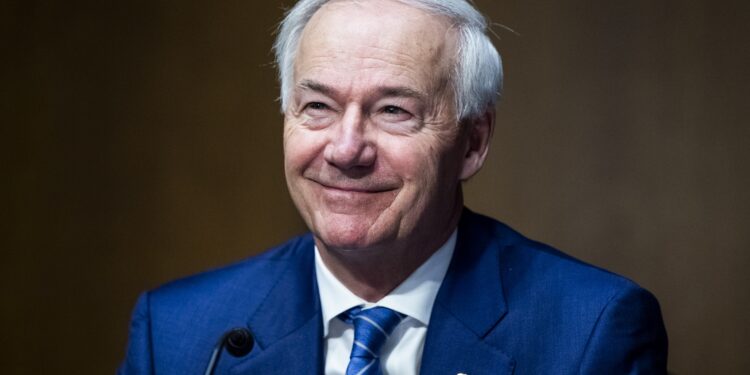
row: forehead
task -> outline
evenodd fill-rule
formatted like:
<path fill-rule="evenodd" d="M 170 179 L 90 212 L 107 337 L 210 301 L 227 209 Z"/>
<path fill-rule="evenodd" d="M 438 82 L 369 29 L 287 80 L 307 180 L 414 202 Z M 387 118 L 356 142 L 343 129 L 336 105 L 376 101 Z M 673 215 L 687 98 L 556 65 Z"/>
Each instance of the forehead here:
<path fill-rule="evenodd" d="M 399 83 L 417 86 L 426 86 L 447 76 L 455 49 L 455 34 L 446 18 L 391 0 L 335 1 L 326 4 L 314 15 L 303 31 L 295 66 L 295 82 L 309 78 L 363 82 L 395 80 Z M 430 87 L 418 87 L 425 90 Z"/>

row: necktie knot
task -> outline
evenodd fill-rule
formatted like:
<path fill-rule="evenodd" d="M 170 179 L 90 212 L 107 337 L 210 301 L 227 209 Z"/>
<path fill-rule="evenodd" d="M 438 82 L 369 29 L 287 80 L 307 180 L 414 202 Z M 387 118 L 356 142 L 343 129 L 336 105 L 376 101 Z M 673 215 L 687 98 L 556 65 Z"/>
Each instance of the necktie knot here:
<path fill-rule="evenodd" d="M 375 307 L 367 309 L 363 309 L 360 307 L 355 307 L 342 314 L 341 319 L 354 325 L 354 341 L 350 357 L 350 363 L 347 369 L 347 375 L 360 374 L 380 374 L 379 361 L 380 350 L 387 339 L 393 330 L 403 319 L 404 315 L 394 311 L 385 307 Z"/>

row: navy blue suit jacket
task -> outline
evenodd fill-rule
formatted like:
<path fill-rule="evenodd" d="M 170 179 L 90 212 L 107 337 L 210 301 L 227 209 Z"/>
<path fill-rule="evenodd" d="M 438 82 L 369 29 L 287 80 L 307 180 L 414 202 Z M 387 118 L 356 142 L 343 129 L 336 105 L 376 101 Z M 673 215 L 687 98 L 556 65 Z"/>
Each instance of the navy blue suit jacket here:
<path fill-rule="evenodd" d="M 456 250 L 434 306 L 424 348 L 421 369 L 423 375 L 446 374 L 666 374 L 667 338 L 657 301 L 651 294 L 627 279 L 583 263 L 547 246 L 525 238 L 506 226 L 489 218 L 464 210 L 459 226 Z M 312 236 L 305 235 L 241 263 L 174 282 L 142 295 L 137 303 L 131 325 L 129 348 L 119 374 L 202 374 L 213 347 L 222 333 L 233 327 L 247 327 L 253 332 L 257 345 L 250 354 L 240 359 L 223 354 L 216 374 L 321 374 L 323 369 L 322 322 L 315 275 Z"/>

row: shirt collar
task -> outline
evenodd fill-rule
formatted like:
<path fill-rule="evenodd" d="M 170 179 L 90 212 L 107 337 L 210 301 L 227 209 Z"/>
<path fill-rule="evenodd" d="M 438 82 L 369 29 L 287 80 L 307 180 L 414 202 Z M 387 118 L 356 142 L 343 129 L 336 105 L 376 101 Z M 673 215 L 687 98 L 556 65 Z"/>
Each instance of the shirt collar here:
<path fill-rule="evenodd" d="M 316 245 L 315 250 L 315 267 L 323 319 L 323 329 L 324 337 L 327 337 L 331 320 L 353 307 L 363 305 L 367 307 L 378 306 L 387 307 L 415 319 L 425 326 L 429 325 L 433 304 L 448 268 L 455 248 L 457 233 L 456 229 L 447 241 L 405 280 L 391 292 L 376 303 L 370 303 L 352 293 L 333 275 L 323 262 Z"/>

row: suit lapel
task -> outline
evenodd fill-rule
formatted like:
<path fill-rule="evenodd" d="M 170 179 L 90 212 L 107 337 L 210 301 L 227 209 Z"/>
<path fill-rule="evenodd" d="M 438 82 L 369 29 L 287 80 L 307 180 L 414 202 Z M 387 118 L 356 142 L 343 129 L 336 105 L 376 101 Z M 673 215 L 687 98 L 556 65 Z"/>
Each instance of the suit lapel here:
<path fill-rule="evenodd" d="M 504 245 L 491 236 L 491 228 L 485 228 L 486 223 L 476 219 L 476 215 L 468 210 L 464 210 L 459 226 L 457 244 L 451 264 L 436 299 L 429 325 L 420 372 L 424 374 L 512 374 L 514 365 L 513 359 L 501 350 L 486 343 L 483 339 L 502 319 L 507 311 L 502 285 L 498 248 Z"/>
<path fill-rule="evenodd" d="M 279 279 L 255 313 L 249 320 L 248 324 L 256 340 L 256 346 L 250 355 L 231 368 L 230 374 L 321 374 L 323 369 L 322 348 L 322 323 L 318 290 L 314 270 L 314 259 L 313 242 L 309 236 L 299 243 L 288 253 L 286 261 L 288 265 Z"/>

